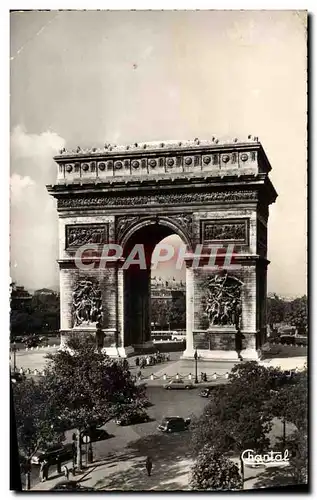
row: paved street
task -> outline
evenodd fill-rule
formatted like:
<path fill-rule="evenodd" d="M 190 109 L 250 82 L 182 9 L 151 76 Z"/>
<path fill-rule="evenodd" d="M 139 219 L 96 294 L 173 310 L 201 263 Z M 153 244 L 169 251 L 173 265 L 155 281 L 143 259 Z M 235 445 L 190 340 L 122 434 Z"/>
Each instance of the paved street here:
<path fill-rule="evenodd" d="M 306 348 L 294 348 L 290 349 L 290 346 L 279 346 L 277 351 L 274 346 L 270 350 L 266 350 L 260 363 L 273 366 L 281 366 L 285 365 L 294 368 L 297 366 L 302 367 L 307 360 Z M 37 348 L 30 350 L 26 350 L 22 346 L 16 353 L 16 367 L 21 368 L 34 370 L 35 369 L 42 370 L 46 362 L 45 358 L 47 354 L 56 352 L 58 348 L 58 343 L 54 346 Z M 169 352 L 170 361 L 179 362 L 173 369 L 176 375 L 178 369 L 180 374 L 194 374 L 195 369 L 193 360 L 179 360 L 183 352 Z M 230 371 L 234 363 L 222 361 L 217 362 L 211 361 L 204 361 L 198 360 L 198 374 L 202 371 L 210 372 L 213 367 L 217 367 L 223 372 Z M 168 362 L 144 368 L 141 373 L 150 374 L 159 371 L 163 376 L 166 368 L 172 366 L 170 362 Z M 135 355 L 128 359 L 131 368 L 135 368 Z M 10 360 L 13 365 L 13 354 L 10 352 Z"/>
<path fill-rule="evenodd" d="M 187 488 L 189 470 L 191 465 L 190 448 L 190 432 L 165 435 L 158 431 L 157 427 L 164 416 L 185 416 L 200 415 L 208 400 L 200 397 L 198 388 L 188 391 L 167 391 L 162 387 L 165 382 L 164 377 L 175 377 L 177 373 L 181 376 L 187 378 L 189 373 L 194 374 L 194 362 L 190 360 L 180 360 L 181 352 L 170 353 L 170 361 L 147 367 L 142 370 L 142 378 L 146 382 L 148 396 L 153 405 L 147 410 L 152 420 L 147 423 L 123 427 L 118 426 L 113 422 L 108 422 L 104 427 L 112 437 L 104 441 L 94 443 L 94 462 L 98 463 L 89 480 L 95 486 L 102 489 L 168 489 L 172 490 Z M 16 359 L 17 367 L 36 369 L 40 372 L 44 367 L 46 362 L 45 357 L 48 353 L 56 352 L 56 348 L 27 351 L 23 350 L 17 352 Z M 219 376 L 218 382 L 223 381 L 226 373 L 230 372 L 235 363 L 204 361 L 198 361 L 198 376 L 202 370 L 207 373 L 208 379 L 216 372 Z M 306 360 L 306 356 L 295 358 L 284 358 L 268 359 L 261 362 L 268 366 L 280 366 L 285 369 L 289 369 L 297 367 L 302 368 Z M 144 472 L 144 460 L 149 453 L 154 461 L 153 478 L 147 478 Z M 250 469 L 246 474 L 246 487 L 252 487 L 256 482 L 254 469 Z M 282 435 L 282 422 L 275 421 L 271 434 L 272 439 Z M 45 489 L 53 486 L 58 479 L 55 468 L 49 472 L 53 480 L 39 485 Z M 38 483 L 38 467 L 33 466 L 31 481 L 32 488 Z M 135 357 L 131 357 L 129 361 L 131 371 L 135 374 L 139 369 L 135 364 Z M 72 431 L 67 431 L 66 436 L 66 442 L 71 440 Z M 152 373 L 155 380 L 149 379 Z M 258 470 L 255 475 L 262 473 Z"/>
<path fill-rule="evenodd" d="M 149 379 L 151 374 L 155 374 L 155 379 L 154 384 L 147 380 L 152 385 L 157 385 L 157 380 L 160 379 L 162 384 L 164 383 L 163 375 L 165 374 L 169 377 L 174 377 L 178 374 L 187 378 L 190 372 L 194 378 L 195 366 L 194 360 L 180 360 L 182 352 L 169 352 L 170 361 L 168 361 L 151 366 L 147 366 L 141 370 L 142 378 Z M 47 361 L 45 355 L 56 352 L 57 348 L 52 347 L 32 351 L 21 350 L 16 353 L 16 365 L 17 369 L 23 368 L 25 370 L 30 369 L 32 373 L 35 369 L 41 372 L 44 368 Z M 198 376 L 201 372 L 205 372 L 210 376 L 216 372 L 223 375 L 231 370 L 235 363 L 226 362 L 198 361 Z M 135 374 L 141 369 L 135 365 L 135 361 L 136 355 L 128 359 L 130 367 L 132 373 Z M 13 363 L 13 356 L 11 356 L 11 367 Z"/>
<path fill-rule="evenodd" d="M 188 484 L 188 473 L 192 463 L 190 443 L 190 432 L 167 434 L 159 432 L 156 428 L 164 416 L 183 416 L 200 415 L 209 399 L 199 397 L 199 389 L 188 391 L 168 391 L 158 387 L 148 387 L 147 394 L 153 406 L 149 408 L 148 413 L 153 420 L 147 423 L 121 427 L 112 422 L 107 423 L 104 427 L 113 436 L 108 439 L 93 444 L 94 456 L 94 462 L 98 464 L 93 474 L 89 475 L 89 484 L 103 489 L 165 489 L 172 490 L 180 488 L 186 489 Z M 38 485 L 38 467 L 33 466 L 32 477 L 32 487 L 47 489 L 55 484 L 57 480 L 56 469 L 52 468 L 50 473 L 51 481 Z M 144 467 L 144 460 L 149 454 L 152 458 L 154 466 L 152 479 L 146 477 Z M 280 422 L 276 422 L 272 431 L 272 437 L 282 436 L 282 426 Z M 253 477 L 255 473 L 253 469 L 246 470 L 247 487 L 249 478 Z M 67 441 L 71 441 L 71 430 L 67 434 Z M 84 484 L 88 483 L 87 477 Z M 290 428 L 286 427 L 288 433 Z"/>

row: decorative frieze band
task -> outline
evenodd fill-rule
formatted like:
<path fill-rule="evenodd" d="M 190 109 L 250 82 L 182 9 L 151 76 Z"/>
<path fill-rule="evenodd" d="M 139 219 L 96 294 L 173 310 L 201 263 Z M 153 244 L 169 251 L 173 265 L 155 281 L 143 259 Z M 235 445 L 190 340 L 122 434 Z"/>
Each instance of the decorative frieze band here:
<path fill-rule="evenodd" d="M 161 171 L 162 169 L 167 172 L 176 170 L 186 171 L 191 170 L 196 167 L 200 167 L 203 169 L 210 166 L 223 167 L 242 166 L 249 162 L 253 163 L 257 161 L 257 151 L 231 151 L 222 153 L 218 152 L 209 152 L 175 156 L 156 156 L 133 158 L 102 158 L 98 160 L 88 160 L 63 162 L 59 163 L 59 170 L 61 174 L 74 174 L 78 176 L 85 176 L 92 173 L 99 175 L 99 172 L 112 171 L 114 175 L 121 175 L 125 170 L 132 174 L 139 171 L 147 174 L 155 173 L 156 170 Z"/>
<path fill-rule="evenodd" d="M 89 207 L 118 206 L 168 204 L 209 203 L 225 203 L 251 201 L 257 201 L 257 191 L 253 190 L 232 190 L 228 191 L 202 192 L 185 193 L 163 194 L 156 194 L 129 196 L 83 196 L 62 198 L 58 199 L 58 209 L 67 209 Z"/>

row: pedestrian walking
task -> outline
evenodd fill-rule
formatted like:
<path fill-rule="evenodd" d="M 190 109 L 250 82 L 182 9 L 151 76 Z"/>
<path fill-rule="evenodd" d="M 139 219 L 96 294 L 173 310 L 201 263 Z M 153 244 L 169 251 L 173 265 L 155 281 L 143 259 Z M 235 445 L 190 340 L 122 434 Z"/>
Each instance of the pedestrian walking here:
<path fill-rule="evenodd" d="M 40 481 L 43 482 L 45 481 L 45 461 L 42 461 L 40 465 L 40 469 L 39 473 Z"/>
<path fill-rule="evenodd" d="M 139 357 L 136 357 L 135 360 L 135 365 L 138 367 L 140 363 L 140 361 Z"/>
<path fill-rule="evenodd" d="M 69 470 L 66 464 L 63 467 L 63 472 L 64 476 L 67 481 L 69 480 Z"/>
<path fill-rule="evenodd" d="M 45 479 L 48 480 L 49 472 L 49 464 L 46 460 L 45 471 Z"/>
<path fill-rule="evenodd" d="M 151 473 L 153 465 L 151 458 L 151 457 L 148 456 L 146 460 L 146 468 L 148 476 L 151 476 Z"/>
<path fill-rule="evenodd" d="M 236 350 L 239 360 L 243 360 L 242 355 L 241 357 L 241 352 L 243 348 L 243 341 L 245 338 L 240 329 L 239 327 L 236 332 L 235 339 L 235 346 Z"/>

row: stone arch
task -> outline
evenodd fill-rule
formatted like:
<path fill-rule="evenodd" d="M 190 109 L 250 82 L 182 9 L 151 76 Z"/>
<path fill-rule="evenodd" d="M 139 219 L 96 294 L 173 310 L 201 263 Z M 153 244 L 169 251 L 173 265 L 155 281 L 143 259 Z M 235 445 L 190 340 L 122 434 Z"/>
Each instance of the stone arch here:
<path fill-rule="evenodd" d="M 151 343 L 151 259 L 154 248 L 158 244 L 166 237 L 175 234 L 179 236 L 182 241 L 186 246 L 188 252 L 191 248 L 191 240 L 179 223 L 175 222 L 172 218 L 158 216 L 156 217 L 143 217 L 137 220 L 131 218 L 129 226 L 123 234 L 119 244 L 123 247 L 123 262 L 125 262 L 134 246 L 138 244 L 144 245 L 146 269 L 142 269 L 138 266 L 132 266 L 127 269 L 123 266 L 121 272 L 121 280 L 123 292 L 122 302 L 123 306 L 121 328 L 124 347 L 131 345 L 135 348 Z"/>
<path fill-rule="evenodd" d="M 131 222 L 126 230 L 121 237 L 118 242 L 124 249 L 131 237 L 138 231 L 148 226 L 155 225 L 165 226 L 165 227 L 170 229 L 172 235 L 174 233 L 178 235 L 189 250 L 193 250 L 192 241 L 192 237 L 186 229 L 182 228 L 180 224 L 170 217 L 157 216 L 155 217 L 148 217 L 140 218 L 134 222 Z"/>

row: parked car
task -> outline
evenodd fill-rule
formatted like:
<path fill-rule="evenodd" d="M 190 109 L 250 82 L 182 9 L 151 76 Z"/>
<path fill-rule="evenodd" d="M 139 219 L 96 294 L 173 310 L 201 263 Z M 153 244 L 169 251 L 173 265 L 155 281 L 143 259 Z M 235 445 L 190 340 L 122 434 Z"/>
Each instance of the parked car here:
<path fill-rule="evenodd" d="M 62 481 L 58 483 L 49 491 L 84 491 L 82 492 L 97 491 L 92 487 L 88 487 L 83 485 L 78 481 Z"/>
<path fill-rule="evenodd" d="M 68 443 L 64 444 L 63 443 L 60 443 L 49 446 L 43 450 L 39 450 L 32 456 L 31 461 L 32 464 L 39 464 L 45 459 L 50 464 L 56 463 L 58 458 L 62 460 L 66 460 L 72 457 L 72 453 L 73 447 L 72 443 Z"/>
<path fill-rule="evenodd" d="M 141 411 L 134 411 L 128 412 L 119 417 L 115 420 L 116 425 L 124 426 L 147 422 L 151 421 L 148 415 L 145 411 L 139 410 Z"/>
<path fill-rule="evenodd" d="M 185 419 L 181 417 L 177 416 L 178 417 L 165 417 L 162 421 L 162 423 L 158 426 L 158 430 L 162 431 L 163 432 L 174 432 L 183 431 L 187 430 L 190 424 L 191 420 L 190 418 Z"/>
<path fill-rule="evenodd" d="M 291 345 L 295 345 L 296 341 L 295 335 L 281 335 L 280 338 L 280 343 L 282 344 Z"/>
<path fill-rule="evenodd" d="M 88 435 L 90 437 L 90 441 L 93 442 L 104 440 L 109 438 L 110 436 L 108 432 L 104 429 L 98 428 L 96 426 L 92 426 L 84 431 L 82 435 L 82 442 L 84 442 L 83 437 Z"/>
<path fill-rule="evenodd" d="M 14 383 L 20 382 L 24 381 L 26 377 L 25 376 L 24 374 L 20 374 L 19 372 L 14 372 L 16 373 L 11 373 L 11 381 Z"/>
<path fill-rule="evenodd" d="M 194 385 L 190 382 L 186 382 L 186 383 L 181 379 L 174 379 L 176 380 L 171 380 L 171 381 L 164 385 L 164 388 L 168 390 L 175 389 L 187 389 L 185 390 L 193 389 L 194 387 Z"/>
<path fill-rule="evenodd" d="M 204 388 L 200 393 L 199 395 L 202 397 L 208 398 L 211 394 L 211 389 L 209 388 Z"/>
<path fill-rule="evenodd" d="M 172 332 L 172 340 L 175 341 L 181 341 L 185 342 L 186 340 L 186 333 L 184 332 L 180 332 L 174 331 L 176 332 Z"/>

